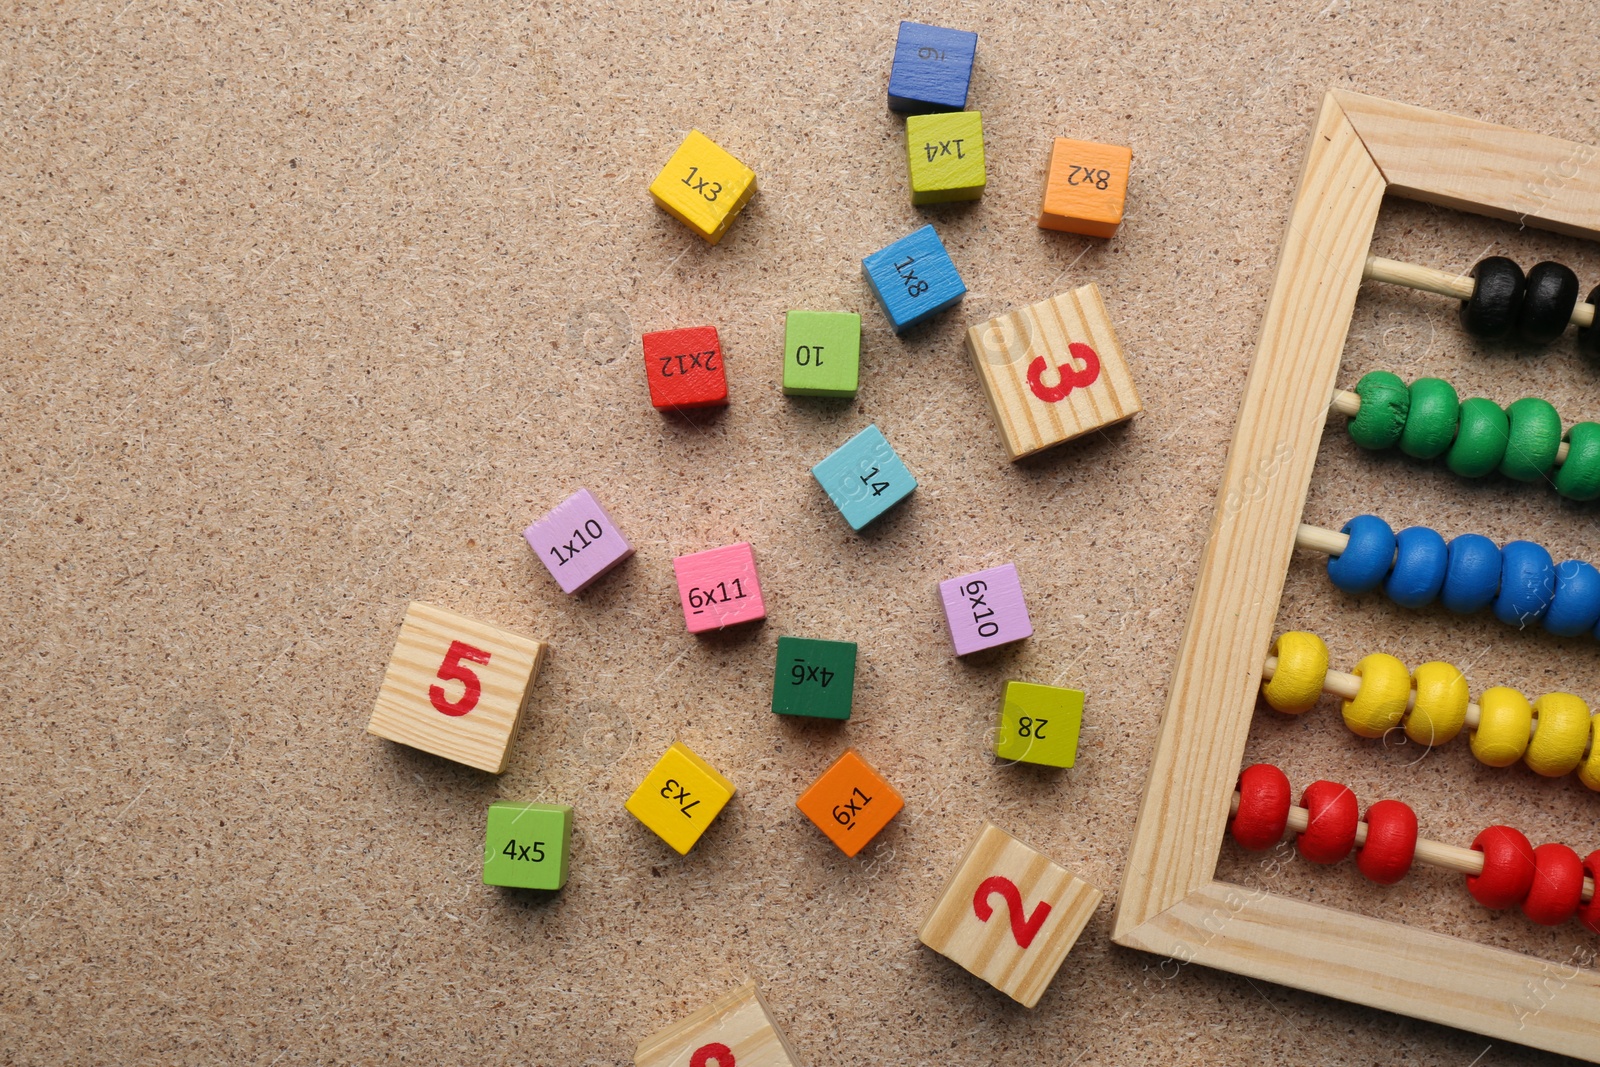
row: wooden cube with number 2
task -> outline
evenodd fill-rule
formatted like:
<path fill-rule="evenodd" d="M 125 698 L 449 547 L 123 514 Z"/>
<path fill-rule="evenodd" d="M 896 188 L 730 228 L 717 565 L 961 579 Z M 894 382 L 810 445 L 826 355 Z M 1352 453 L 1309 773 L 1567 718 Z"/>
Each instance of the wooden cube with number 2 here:
<path fill-rule="evenodd" d="M 1102 893 L 990 823 L 983 824 L 918 932 L 922 943 L 950 959 L 1026 1007 L 1035 1006 L 1101 900 Z"/>
<path fill-rule="evenodd" d="M 646 1038 L 637 1047 L 634 1059 L 635 1067 L 800 1067 L 800 1059 L 773 1017 L 755 982 L 751 982 L 673 1025 Z"/>
<path fill-rule="evenodd" d="M 413 602 L 408 609 L 367 728 L 369 733 L 498 775 L 506 770 L 515 733 L 544 654 L 545 644 L 427 603 Z"/>

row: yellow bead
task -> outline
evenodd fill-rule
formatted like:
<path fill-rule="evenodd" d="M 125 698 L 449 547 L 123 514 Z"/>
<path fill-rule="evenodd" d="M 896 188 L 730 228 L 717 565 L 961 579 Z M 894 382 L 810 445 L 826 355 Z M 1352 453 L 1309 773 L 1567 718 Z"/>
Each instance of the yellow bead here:
<path fill-rule="evenodd" d="M 1402 721 L 1410 696 L 1411 684 L 1409 671 L 1399 659 L 1385 653 L 1374 653 L 1363 658 L 1352 672 L 1362 680 L 1355 700 L 1343 702 L 1342 711 L 1345 724 L 1353 732 L 1363 737 L 1381 738 Z"/>
<path fill-rule="evenodd" d="M 1442 745 L 1454 738 L 1464 726 L 1470 697 L 1466 680 L 1460 671 L 1451 664 L 1435 661 L 1420 665 L 1412 676 L 1416 696 L 1413 708 L 1405 723 L 1405 731 L 1408 738 L 1417 743 L 1430 746 Z"/>
<path fill-rule="evenodd" d="M 1584 750 L 1590 734 L 1590 714 L 1587 704 L 1577 696 L 1565 693 L 1544 694 L 1534 702 L 1533 708 L 1537 718 L 1536 729 L 1524 758 L 1527 765 L 1537 773 L 1549 777 L 1557 777 L 1573 771 L 1583 759 Z"/>
<path fill-rule="evenodd" d="M 1273 654 L 1279 658 L 1273 678 L 1262 686 L 1263 696 L 1274 709 L 1287 714 L 1299 715 L 1313 707 L 1321 697 L 1329 662 L 1329 655 L 1326 645 L 1316 634 L 1292 631 L 1281 635 L 1273 645 Z"/>
<path fill-rule="evenodd" d="M 1591 790 L 1600 791 L 1600 714 L 1595 714 L 1591 720 L 1591 736 L 1589 753 L 1578 769 L 1578 775 L 1583 784 Z"/>
<path fill-rule="evenodd" d="M 1478 727 L 1469 740 L 1474 756 L 1481 762 L 1492 767 L 1507 767 L 1521 759 L 1529 744 L 1533 718 L 1533 707 L 1521 692 L 1509 687 L 1497 686 L 1487 690 L 1479 697 L 1480 719 Z"/>

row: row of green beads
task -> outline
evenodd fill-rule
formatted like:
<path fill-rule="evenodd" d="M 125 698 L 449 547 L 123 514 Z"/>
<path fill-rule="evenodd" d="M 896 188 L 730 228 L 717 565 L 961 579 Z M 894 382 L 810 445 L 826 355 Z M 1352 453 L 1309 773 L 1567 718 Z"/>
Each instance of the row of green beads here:
<path fill-rule="evenodd" d="M 1347 425 L 1355 443 L 1372 451 L 1395 446 L 1412 457 L 1430 459 L 1443 455 L 1450 470 L 1463 477 L 1481 477 L 1497 470 L 1508 478 L 1529 482 L 1549 476 L 1563 438 L 1560 417 L 1548 401 L 1530 397 L 1519 399 L 1504 409 L 1483 397 L 1461 401 L 1451 384 L 1438 378 L 1419 378 L 1408 388 L 1396 374 L 1375 370 L 1363 376 L 1354 389 L 1361 399 L 1359 412 Z M 1566 435 L 1570 452 L 1552 478 L 1556 488 L 1566 498 L 1585 501 L 1600 498 L 1600 423 L 1576 423 Z"/>

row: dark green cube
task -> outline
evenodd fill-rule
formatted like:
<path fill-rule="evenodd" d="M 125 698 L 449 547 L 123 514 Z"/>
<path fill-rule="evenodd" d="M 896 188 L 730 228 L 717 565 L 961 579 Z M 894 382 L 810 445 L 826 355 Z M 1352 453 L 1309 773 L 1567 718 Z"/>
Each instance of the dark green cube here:
<path fill-rule="evenodd" d="M 772 707 L 773 713 L 842 720 L 847 720 L 851 713 L 857 649 L 856 643 L 791 637 L 784 636 L 778 640 Z"/>

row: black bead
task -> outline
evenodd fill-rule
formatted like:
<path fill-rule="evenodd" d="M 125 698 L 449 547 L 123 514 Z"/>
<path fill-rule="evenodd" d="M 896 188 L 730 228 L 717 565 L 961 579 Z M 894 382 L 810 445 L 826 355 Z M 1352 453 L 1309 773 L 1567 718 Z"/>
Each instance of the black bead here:
<path fill-rule="evenodd" d="M 1520 339 L 1530 344 L 1547 344 L 1558 338 L 1568 325 L 1579 294 L 1579 280 L 1571 269 L 1559 263 L 1545 261 L 1537 264 L 1528 272 L 1526 294 L 1517 319 L 1517 331 Z"/>
<path fill-rule="evenodd" d="M 1471 270 L 1475 281 L 1472 297 L 1461 302 L 1460 316 L 1463 327 L 1472 335 L 1486 340 L 1497 340 L 1508 336 L 1517 320 L 1517 314 L 1522 306 L 1525 289 L 1525 278 L 1519 266 L 1509 258 L 1496 256 L 1483 259 Z"/>
<path fill-rule="evenodd" d="M 1591 359 L 1600 359 L 1600 314 L 1597 314 L 1595 323 L 1588 327 L 1583 327 L 1579 329 L 1577 337 L 1579 352 L 1584 356 Z M 1597 286 L 1588 296 L 1586 302 L 1600 310 L 1600 286 Z"/>

